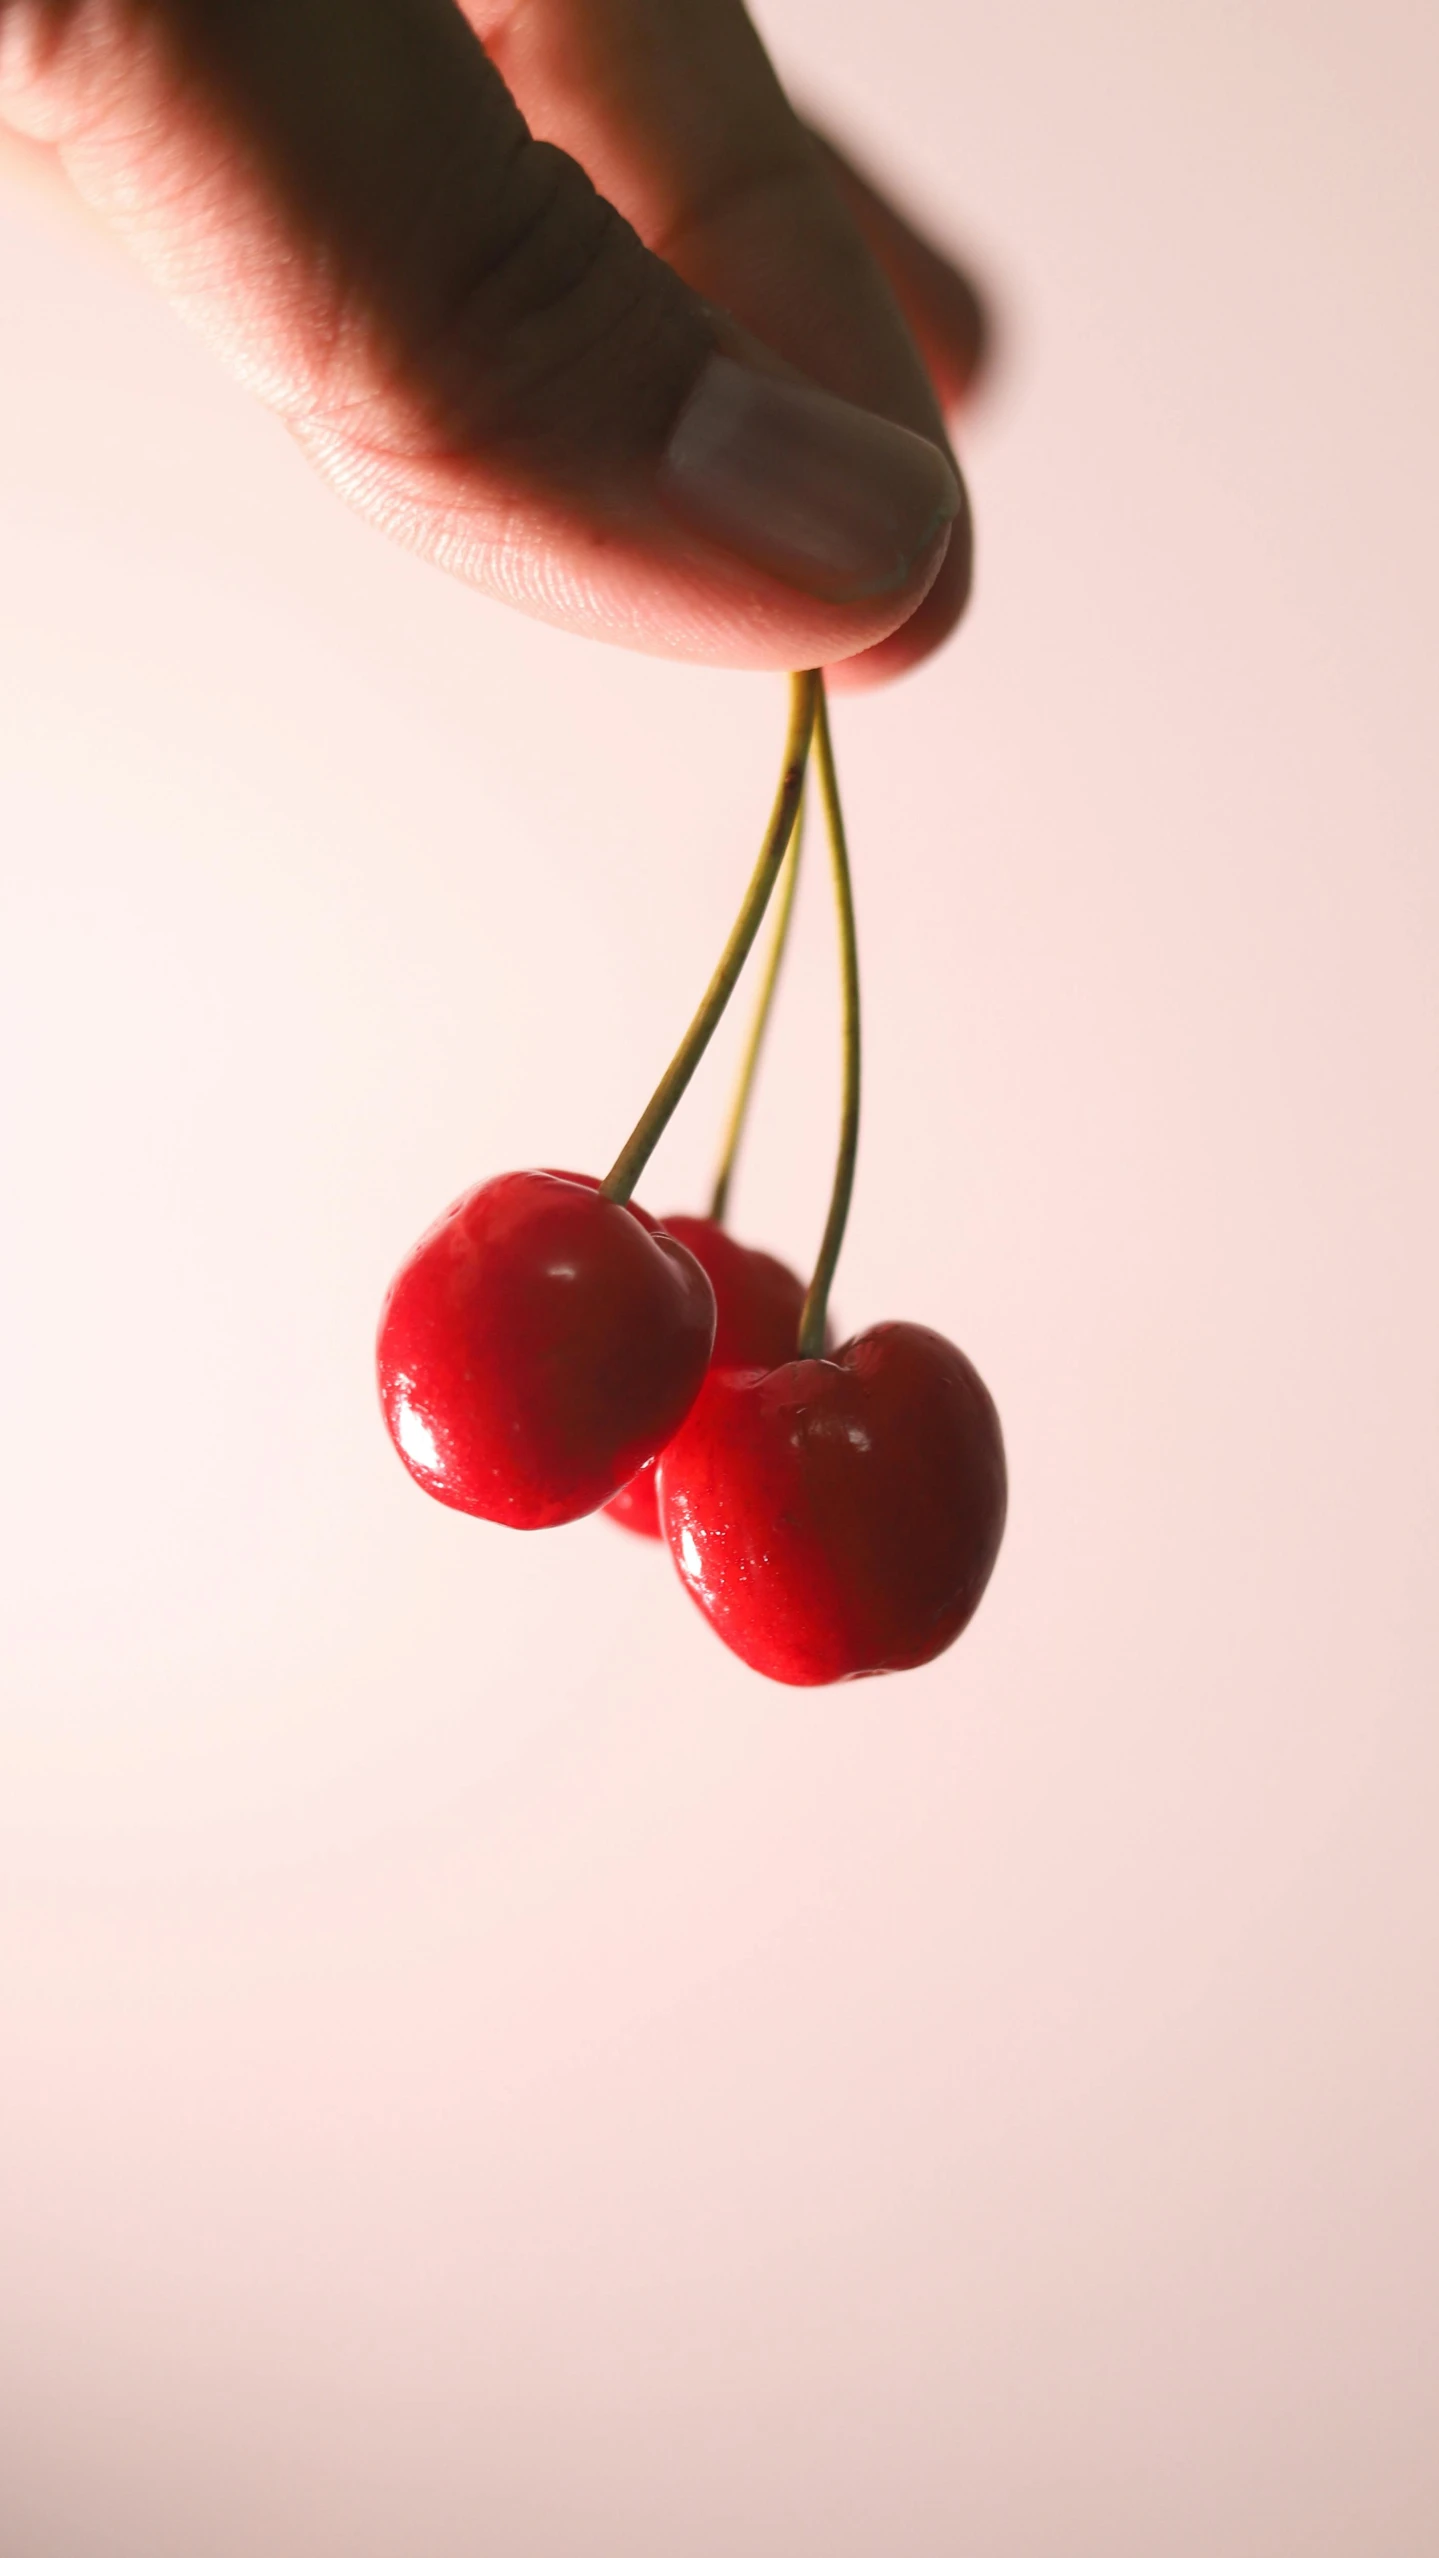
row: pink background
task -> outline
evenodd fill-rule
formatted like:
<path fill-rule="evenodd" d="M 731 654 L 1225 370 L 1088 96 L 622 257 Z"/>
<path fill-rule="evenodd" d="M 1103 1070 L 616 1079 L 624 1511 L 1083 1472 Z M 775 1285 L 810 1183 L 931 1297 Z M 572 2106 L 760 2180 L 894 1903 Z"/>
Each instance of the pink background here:
<path fill-rule="evenodd" d="M 1434 1523 L 1439 1474 L 1434 793 L 1436 22 L 1409 0 L 1251 0 L 1243 7 L 773 0 L 764 22 L 795 78 L 975 256 L 1003 304 L 1007 358 L 967 437 L 982 560 L 971 624 L 930 672 L 839 714 L 858 866 L 872 1071 L 841 1317 L 914 1316 L 955 1333 L 995 1388 L 1013 1455 L 1013 1525 L 988 1602 L 957 1651 L 914 1679 L 808 1696 L 763 1687 L 713 1643 L 659 1556 L 600 1523 L 513 1540 L 425 1504 L 393 1461 L 371 1402 L 372 1323 L 392 1263 L 457 1188 L 505 1164 L 608 1161 L 705 976 L 765 811 L 784 707 L 776 685 L 614 657 L 505 617 L 355 525 L 114 254 L 20 194 L 0 199 L 0 666 L 4 1668 L 0 1723 L 0 2548 L 20 2558 L 1424 2558 L 1439 2544 Z M 806 1260 L 819 1232 L 835 1095 L 828 914 L 811 892 L 736 1213 L 740 1232 Z M 724 1088 L 718 1059 L 644 1189 L 658 1210 L 698 1201 Z"/>

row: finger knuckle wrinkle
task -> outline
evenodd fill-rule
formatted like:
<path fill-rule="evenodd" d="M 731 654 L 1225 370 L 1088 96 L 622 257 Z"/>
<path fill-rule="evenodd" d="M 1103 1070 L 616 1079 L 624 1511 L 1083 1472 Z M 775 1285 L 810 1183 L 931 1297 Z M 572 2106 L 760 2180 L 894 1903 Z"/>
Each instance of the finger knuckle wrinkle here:
<path fill-rule="evenodd" d="M 412 416 L 417 408 L 439 442 L 511 449 L 538 461 L 584 436 L 593 447 L 610 425 L 633 440 L 645 401 L 663 407 L 660 315 L 672 300 L 664 272 L 573 160 L 551 146 L 526 140 L 486 204 L 473 210 L 446 265 L 442 290 L 402 353 L 400 389 Z"/>
<path fill-rule="evenodd" d="M 529 144 L 516 157 L 496 214 L 454 268 L 444 314 L 428 353 L 462 398 L 479 388 L 498 428 L 510 417 L 522 426 L 532 391 L 571 356 L 577 360 L 603 336 L 605 320 L 625 300 L 642 253 L 620 219 L 567 156 L 543 144 Z"/>

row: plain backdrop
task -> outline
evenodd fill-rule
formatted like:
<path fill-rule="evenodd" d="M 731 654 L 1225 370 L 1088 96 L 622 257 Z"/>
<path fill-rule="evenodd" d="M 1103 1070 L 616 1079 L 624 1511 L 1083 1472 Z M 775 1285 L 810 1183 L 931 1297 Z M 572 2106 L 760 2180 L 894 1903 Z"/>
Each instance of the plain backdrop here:
<path fill-rule="evenodd" d="M 1367 2558 L 1424 2558 L 1439 2544 L 1434 1555 L 1439 1433 L 1434 679 L 1439 381 L 1433 314 L 1439 35 L 1419 0 L 965 0 L 770 0 L 763 23 L 795 84 L 974 259 L 1002 314 L 1001 364 L 966 433 L 981 562 L 970 624 L 927 672 L 837 713 L 858 873 L 871 1074 L 841 1320 L 909 1315 L 957 1336 L 996 1392 L 1012 1452 L 1013 1520 L 990 1596 L 962 1644 L 926 1674 L 811 1695 L 761 1685 L 715 1644 L 660 1554 L 599 1522 L 523 1540 L 436 1509 L 401 1474 L 374 1410 L 371 1333 L 389 1271 L 441 1204 L 494 1168 L 610 1161 L 709 970 L 769 803 L 783 688 L 606 654 L 505 616 L 353 523 L 115 253 L 20 195 L 0 200 L 0 975 L 3 1696 L 0 1711 L 0 2537 L 4 2558 Z M 815 868 L 735 1208 L 739 1233 L 805 1262 L 821 1225 L 837 1089 L 830 925 Z M 703 1075 L 641 1194 L 657 1211 L 701 1202 L 732 1040 Z"/>

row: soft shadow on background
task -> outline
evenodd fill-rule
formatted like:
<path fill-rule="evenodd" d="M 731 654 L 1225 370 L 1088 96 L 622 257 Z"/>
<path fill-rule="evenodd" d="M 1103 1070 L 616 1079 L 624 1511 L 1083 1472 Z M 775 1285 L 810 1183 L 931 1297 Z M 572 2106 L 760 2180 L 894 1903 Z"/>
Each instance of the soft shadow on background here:
<path fill-rule="evenodd" d="M 995 1387 L 1012 1448 L 1013 1524 L 989 1600 L 955 1653 L 914 1679 L 806 1697 L 761 1687 L 713 1643 L 658 1556 L 600 1523 L 514 1540 L 426 1505 L 397 1468 L 373 1409 L 369 1342 L 389 1269 L 448 1196 L 504 1164 L 609 1161 L 706 974 L 767 805 L 781 688 L 608 655 L 503 616 L 353 522 L 115 254 L 40 205 L 0 196 L 0 735 L 5 1437 L 0 1735 L 0 2543 L 7 2558 L 802 2558 L 1428 2558 L 1438 2526 L 1435 2003 L 1436 891 L 1433 839 L 1439 372 L 1432 322 L 1439 37 L 1417 7 L 892 5 L 778 0 L 763 23 L 795 85 L 976 260 L 1001 309 L 1004 359 L 967 435 L 981 568 L 970 626 L 931 670 L 839 713 L 865 938 L 871 1085 L 840 1319 L 909 1315 L 956 1334 Z M 735 1210 L 739 1232 L 806 1261 L 821 1224 L 836 1089 L 828 916 L 811 893 Z M 724 1087 L 718 1057 L 644 1189 L 656 1209 L 698 1203 Z"/>

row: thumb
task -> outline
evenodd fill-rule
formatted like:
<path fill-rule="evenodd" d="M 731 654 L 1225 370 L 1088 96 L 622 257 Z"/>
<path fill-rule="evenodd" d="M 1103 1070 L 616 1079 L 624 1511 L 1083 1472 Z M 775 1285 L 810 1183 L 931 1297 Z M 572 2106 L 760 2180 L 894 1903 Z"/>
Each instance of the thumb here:
<path fill-rule="evenodd" d="M 691 292 L 597 193 L 575 159 L 534 139 L 454 0 L 0 0 L 0 117 L 57 149 L 79 191 L 115 222 L 170 294 L 270 402 L 340 491 L 393 534 L 494 594 L 563 625 L 662 654 L 756 667 L 826 663 L 874 645 L 907 620 L 937 572 L 963 497 L 938 446 L 808 383 Z"/>

